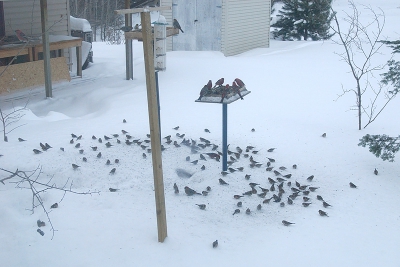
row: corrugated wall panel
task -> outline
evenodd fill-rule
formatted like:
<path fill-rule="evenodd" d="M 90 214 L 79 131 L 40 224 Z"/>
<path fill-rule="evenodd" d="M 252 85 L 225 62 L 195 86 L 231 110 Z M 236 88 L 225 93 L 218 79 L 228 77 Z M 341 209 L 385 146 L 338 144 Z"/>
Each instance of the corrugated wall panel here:
<path fill-rule="evenodd" d="M 167 10 L 161 11 L 161 14 L 165 17 L 168 24 L 167 26 L 170 27 L 172 27 L 173 20 L 172 9 L 171 10 Z M 166 43 L 167 47 L 167 51 L 172 51 L 172 37 L 168 37 Z M 172 0 L 161 0 L 160 5 L 161 6 L 171 6 L 172 8 Z"/>
<path fill-rule="evenodd" d="M 270 16 L 270 0 L 249 0 L 245 1 L 241 0 L 223 0 L 222 6 L 221 49 L 225 56 L 229 56 L 234 55 L 256 48 L 269 46 Z"/>

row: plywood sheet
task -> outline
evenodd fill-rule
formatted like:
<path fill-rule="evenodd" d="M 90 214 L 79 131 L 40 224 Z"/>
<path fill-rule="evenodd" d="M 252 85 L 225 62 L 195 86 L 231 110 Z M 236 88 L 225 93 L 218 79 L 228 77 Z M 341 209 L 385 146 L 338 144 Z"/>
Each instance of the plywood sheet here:
<path fill-rule="evenodd" d="M 38 86 L 44 85 L 44 65 L 43 60 L 38 60 L 40 61 L 36 61 L 19 64 L 11 65 L 7 67 L 0 67 L 0 94 L 23 88 Z M 59 57 L 50 59 L 51 67 L 51 74 L 53 82 L 65 81 L 71 81 L 69 70 L 65 57 Z"/>

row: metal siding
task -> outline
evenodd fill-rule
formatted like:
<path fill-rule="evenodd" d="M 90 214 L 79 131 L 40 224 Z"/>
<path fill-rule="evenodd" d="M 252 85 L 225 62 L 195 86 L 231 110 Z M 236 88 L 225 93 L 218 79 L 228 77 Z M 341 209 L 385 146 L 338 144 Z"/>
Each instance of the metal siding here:
<path fill-rule="evenodd" d="M 270 0 L 249 0 L 245 1 L 233 0 L 223 0 L 222 29 L 221 49 L 225 56 L 235 55 L 259 47 L 269 47 L 270 15 Z"/>
<path fill-rule="evenodd" d="M 165 17 L 168 24 L 167 26 L 170 27 L 172 26 L 173 19 L 172 14 L 172 10 L 164 10 L 160 13 Z M 168 37 L 166 43 L 167 47 L 167 51 L 172 51 L 172 37 Z M 161 6 L 172 6 L 172 0 L 161 0 L 160 5 Z"/>

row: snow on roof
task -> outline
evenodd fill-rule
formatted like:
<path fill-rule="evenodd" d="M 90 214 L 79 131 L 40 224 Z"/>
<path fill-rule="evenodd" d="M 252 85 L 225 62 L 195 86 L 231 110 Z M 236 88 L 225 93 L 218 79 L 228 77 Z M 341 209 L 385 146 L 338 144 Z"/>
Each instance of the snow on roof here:
<path fill-rule="evenodd" d="M 76 18 L 72 16 L 70 16 L 71 29 L 74 30 L 78 30 L 84 32 L 91 32 L 91 26 L 89 22 L 86 19 Z"/>

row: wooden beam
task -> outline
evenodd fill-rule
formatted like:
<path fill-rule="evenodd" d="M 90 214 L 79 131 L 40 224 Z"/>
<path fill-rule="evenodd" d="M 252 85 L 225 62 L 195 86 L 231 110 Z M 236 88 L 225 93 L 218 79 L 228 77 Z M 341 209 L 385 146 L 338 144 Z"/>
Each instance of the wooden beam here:
<path fill-rule="evenodd" d="M 126 64 L 126 80 L 133 80 L 133 52 L 132 39 L 125 39 L 125 44 Z M 125 14 L 125 26 L 132 26 L 132 14 Z M 130 0 L 125 0 L 125 8 L 129 8 L 130 4 Z"/>
<path fill-rule="evenodd" d="M 139 8 L 127 9 L 115 10 L 114 13 L 117 14 L 123 14 L 121 15 L 129 14 L 146 12 L 157 11 L 166 10 L 170 10 L 173 8 L 170 6 L 164 6 L 160 7 L 155 7 Z"/>
<path fill-rule="evenodd" d="M 43 47 L 44 70 L 45 81 L 45 85 L 46 97 L 52 97 L 52 87 L 51 74 L 50 57 L 49 40 L 49 36 L 47 24 L 47 20 L 48 16 L 47 11 L 47 0 L 40 0 L 41 18 L 42 39 Z"/>
<path fill-rule="evenodd" d="M 153 170 L 155 195 L 158 236 L 158 241 L 162 243 L 167 236 L 166 212 L 165 205 L 165 201 L 163 177 L 161 150 L 161 139 L 159 123 L 158 106 L 156 87 L 155 80 L 155 75 L 152 32 L 151 21 L 149 12 L 141 12 L 141 19 L 143 38 L 143 44 L 145 67 L 147 91 L 148 105 L 150 130 Z"/>

